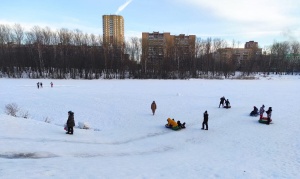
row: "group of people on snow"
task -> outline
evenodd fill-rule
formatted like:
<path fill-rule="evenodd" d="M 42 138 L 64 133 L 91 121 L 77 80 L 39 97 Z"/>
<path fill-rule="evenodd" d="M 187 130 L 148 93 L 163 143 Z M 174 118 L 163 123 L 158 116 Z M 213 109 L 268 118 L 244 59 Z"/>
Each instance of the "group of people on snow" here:
<path fill-rule="evenodd" d="M 231 108 L 230 103 L 228 98 L 227 100 L 224 96 L 220 98 L 219 109 L 222 104 L 223 109 L 224 108 L 228 108 L 226 109 Z M 225 102 L 225 107 L 224 105 Z"/>
<path fill-rule="evenodd" d="M 39 88 L 43 88 L 43 83 L 42 82 L 38 82 L 37 85 L 38 90 Z M 53 82 L 50 83 L 51 89 L 53 86 Z"/>
<path fill-rule="evenodd" d="M 165 125 L 170 128 L 174 128 L 178 127 L 181 128 L 185 128 L 185 123 L 186 122 L 182 123 L 179 121 L 176 122 L 174 119 L 168 118 L 167 121 L 168 123 Z"/>
<path fill-rule="evenodd" d="M 39 88 L 43 88 L 43 83 L 42 82 L 38 82 L 37 85 L 38 90 Z"/>
<path fill-rule="evenodd" d="M 264 109 L 265 106 L 263 104 L 258 112 L 258 108 L 256 106 L 252 107 L 254 108 L 253 111 L 251 111 L 250 115 L 253 116 L 257 116 L 258 114 L 260 115 L 260 119 L 263 119 L 263 113 L 266 112 L 267 114 L 267 124 L 270 124 L 272 112 L 272 107 L 268 107 L 270 108 L 266 111 Z M 65 129 L 67 130 L 66 134 L 72 134 L 75 132 L 74 131 L 73 127 L 75 126 L 74 113 L 75 112 L 69 111 L 68 114 L 68 118 Z M 174 119 L 169 118 L 168 117 L 166 126 L 172 128 L 178 127 L 181 128 L 185 128 L 185 123 L 186 122 L 182 123 L 179 121 L 176 122 Z M 207 109 L 203 114 L 202 130 L 208 130 L 208 119 L 209 113 L 208 115 Z M 220 102 L 219 107 L 219 109 L 221 105 L 225 108 L 231 108 L 230 103 L 228 99 L 224 99 L 226 98 L 224 96 L 220 98 Z M 151 106 L 152 114 L 155 115 L 155 112 L 157 108 L 157 106 L 155 101 L 154 100 L 151 104 Z M 53 85 L 51 81 L 51 86 Z M 225 105 L 224 107 L 224 103 L 225 101 Z"/>
<path fill-rule="evenodd" d="M 259 113 L 260 117 L 260 120 L 266 119 L 267 121 L 266 125 L 267 124 L 270 124 L 271 120 L 272 111 L 272 107 L 269 107 L 267 111 L 265 111 L 264 107 L 265 109 L 265 107 L 266 106 L 262 105 L 259 110 L 258 112 L 258 108 L 256 106 L 252 107 L 254 108 L 252 112 L 251 110 L 250 116 L 257 116 Z M 268 113 L 267 114 L 267 116 L 265 119 L 263 116 L 264 112 Z"/>

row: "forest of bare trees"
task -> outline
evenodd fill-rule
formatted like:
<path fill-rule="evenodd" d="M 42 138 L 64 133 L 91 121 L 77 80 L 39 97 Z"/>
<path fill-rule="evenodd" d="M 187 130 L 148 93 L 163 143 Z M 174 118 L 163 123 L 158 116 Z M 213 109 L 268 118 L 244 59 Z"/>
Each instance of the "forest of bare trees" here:
<path fill-rule="evenodd" d="M 108 79 L 117 78 L 115 79 L 135 78 L 168 79 L 205 78 L 217 78 L 223 76 L 228 77 L 237 71 L 241 71 L 245 75 L 249 75 L 256 72 L 264 72 L 285 73 L 294 74 L 300 71 L 300 44 L 298 41 L 288 42 L 275 42 L 268 47 L 264 48 L 262 54 L 252 54 L 250 59 L 239 61 L 233 56 L 228 58 L 216 55 L 220 50 L 229 47 L 234 48 L 235 43 L 229 44 L 225 41 L 218 38 L 196 39 L 195 45 L 195 49 L 187 49 L 180 46 L 172 46 L 166 49 L 151 49 L 162 55 L 161 58 L 151 59 L 142 54 L 142 39 L 134 37 L 124 43 L 122 47 L 107 44 L 103 44 L 102 36 L 98 35 L 84 33 L 78 29 L 72 30 L 64 28 L 54 31 L 47 27 L 43 27 L 35 26 L 27 32 L 20 24 L 10 25 L 0 25 L 0 77 L 17 78 L 42 78 L 63 79 L 67 78 L 78 79 L 97 79 L 101 78 Z"/>

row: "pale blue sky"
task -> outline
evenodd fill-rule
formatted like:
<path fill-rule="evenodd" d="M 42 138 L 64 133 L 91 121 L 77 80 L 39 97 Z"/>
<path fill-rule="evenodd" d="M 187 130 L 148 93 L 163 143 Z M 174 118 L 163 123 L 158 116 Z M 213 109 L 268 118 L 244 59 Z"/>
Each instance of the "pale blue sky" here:
<path fill-rule="evenodd" d="M 10 24 L 19 23 L 28 30 L 35 25 L 43 27 L 48 26 L 53 30 L 61 28 L 67 28 L 71 30 L 79 29 L 86 33 L 102 34 L 102 15 L 113 14 L 118 14 L 124 16 L 125 26 L 125 35 L 127 39 L 133 36 L 141 37 L 142 32 L 151 32 L 155 31 L 164 32 L 169 32 L 173 35 L 183 34 L 192 35 L 205 39 L 208 37 L 226 39 L 230 44 L 233 39 L 237 42 L 240 42 L 240 48 L 247 41 L 253 40 L 258 42 L 261 47 L 272 44 L 275 41 L 281 41 L 294 39 L 300 41 L 300 0 L 234 0 L 1 0 L 0 13 L 0 24 Z"/>

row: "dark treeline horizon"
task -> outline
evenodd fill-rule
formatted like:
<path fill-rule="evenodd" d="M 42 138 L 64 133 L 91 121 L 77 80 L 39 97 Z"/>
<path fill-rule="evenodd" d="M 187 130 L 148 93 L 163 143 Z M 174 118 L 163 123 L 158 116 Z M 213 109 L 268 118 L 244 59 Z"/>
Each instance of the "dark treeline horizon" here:
<path fill-rule="evenodd" d="M 36 25 L 27 32 L 19 23 L 12 26 L 0 24 L 0 77 L 19 78 L 25 77 L 30 78 L 42 78 L 63 79 L 67 78 L 78 79 L 100 79 L 98 78 L 110 79 L 114 78 L 121 79 L 129 78 L 140 79 L 176 79 L 199 78 L 218 78 L 222 76 L 228 77 L 238 71 L 245 75 L 249 75 L 253 73 L 260 72 L 288 73 L 293 74 L 300 71 L 300 44 L 298 41 L 286 42 L 276 42 L 264 49 L 262 54 L 250 54 L 249 60 L 243 60 L 239 61 L 234 55 L 230 58 L 217 55 L 220 49 L 229 48 L 236 48 L 239 46 L 234 40 L 230 45 L 225 41 L 218 38 L 196 39 L 195 48 L 187 50 L 175 45 L 165 49 L 163 58 L 157 59 L 150 59 L 142 54 L 142 38 L 133 37 L 120 46 L 104 44 L 101 35 L 87 34 L 77 29 L 71 30 L 64 28 L 54 31 L 48 27 L 42 28 Z M 156 53 L 160 53 L 158 48 Z"/>

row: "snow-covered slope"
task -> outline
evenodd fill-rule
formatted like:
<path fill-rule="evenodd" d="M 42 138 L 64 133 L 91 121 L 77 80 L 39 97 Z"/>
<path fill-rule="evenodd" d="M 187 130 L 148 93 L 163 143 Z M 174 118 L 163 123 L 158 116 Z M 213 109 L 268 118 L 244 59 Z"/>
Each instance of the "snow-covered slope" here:
<path fill-rule="evenodd" d="M 0 178 L 139 178 L 299 178 L 300 162 L 300 137 L 299 132 L 300 121 L 298 116 L 299 110 L 299 77 L 282 76 L 261 78 L 257 80 L 95 80 L 91 81 L 77 80 L 53 80 L 54 88 L 50 87 L 50 80 L 43 80 L 44 88 L 36 89 L 37 80 L 19 79 L 0 79 L 0 108 L 3 112 L 0 116 Z M 273 125 L 264 125 L 257 122 L 258 118 L 248 116 L 255 104 L 259 108 L 262 104 L 273 109 Z M 75 122 L 88 122 L 92 128 L 91 130 L 75 129 L 74 135 L 66 135 L 63 126 L 66 121 L 69 109 L 75 112 Z M 4 114 L 5 104 L 16 103 L 22 110 L 28 111 L 31 117 L 28 119 L 11 117 Z M 173 131 L 164 127 L 168 116 L 186 123 L 186 129 L 179 131 Z M 229 99 L 232 105 L 231 109 L 218 108 L 219 99 L 222 95 Z M 205 109 L 209 114 L 209 131 L 204 131 L 200 129 Z M 155 99 L 158 108 L 154 117 L 151 112 L 150 104 Z M 50 123 L 43 122 L 47 119 Z"/>

